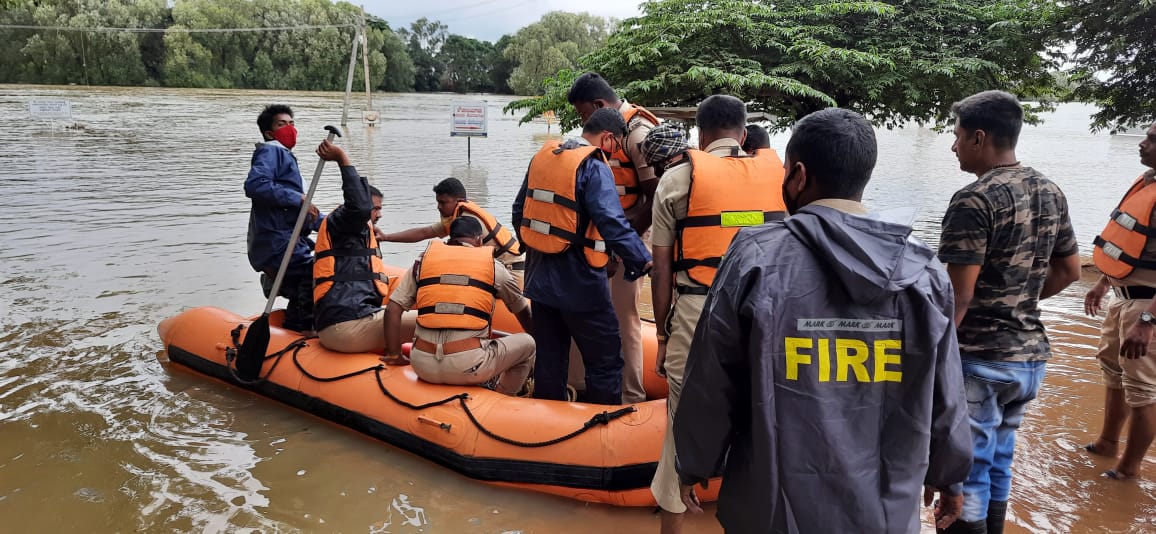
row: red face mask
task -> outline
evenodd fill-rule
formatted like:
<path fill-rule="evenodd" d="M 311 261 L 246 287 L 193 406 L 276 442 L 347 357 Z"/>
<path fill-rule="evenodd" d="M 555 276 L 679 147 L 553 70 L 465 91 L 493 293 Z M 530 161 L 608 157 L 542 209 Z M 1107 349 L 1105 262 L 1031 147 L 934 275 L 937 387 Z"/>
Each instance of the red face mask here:
<path fill-rule="evenodd" d="M 295 146 L 297 138 L 297 131 L 294 125 L 288 124 L 272 132 L 272 137 L 286 148 L 291 150 Z"/>

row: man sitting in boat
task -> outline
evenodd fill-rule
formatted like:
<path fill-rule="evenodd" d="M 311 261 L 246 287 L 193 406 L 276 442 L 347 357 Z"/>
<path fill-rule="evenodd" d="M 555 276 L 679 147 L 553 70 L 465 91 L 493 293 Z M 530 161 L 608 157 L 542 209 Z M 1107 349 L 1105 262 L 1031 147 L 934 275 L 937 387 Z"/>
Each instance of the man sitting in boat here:
<path fill-rule="evenodd" d="M 338 162 L 341 172 L 344 203 L 332 211 L 322 223 L 318 233 L 313 270 L 315 322 L 321 344 L 330 350 L 347 353 L 356 353 L 380 350 L 385 343 L 383 299 L 390 294 L 389 280 L 385 274 L 372 224 L 380 213 L 383 194 L 357 173 L 343 149 L 325 140 L 316 151 L 321 160 Z"/>
<path fill-rule="evenodd" d="M 452 221 L 449 242 L 432 241 L 424 253 L 402 277 L 390 299 L 386 312 L 386 363 L 401 361 L 401 319 L 403 310 L 417 308 L 416 338 L 410 356 L 414 371 L 426 382 L 457 385 L 482 385 L 497 379 L 495 390 L 512 396 L 521 390 L 534 365 L 535 352 L 530 309 L 515 278 L 500 261 L 494 259 L 492 247 L 483 246 L 484 230 L 478 218 L 462 216 Z M 492 317 L 497 298 L 501 298 L 526 332 L 490 339 Z"/>
<path fill-rule="evenodd" d="M 388 234 L 378 230 L 379 241 L 410 243 L 444 238 L 450 235 L 450 223 L 461 216 L 476 218 L 484 228 L 483 246 L 493 247 L 494 254 L 515 277 L 520 288 L 522 287 L 524 264 L 520 244 L 511 231 L 500 223 L 492 214 L 467 198 L 466 188 L 458 179 L 451 177 L 443 180 L 433 188 L 440 220 L 430 225 Z"/>
<path fill-rule="evenodd" d="M 269 105 L 258 115 L 257 124 L 263 136 L 263 142 L 257 144 L 251 159 L 251 167 L 244 184 L 245 195 L 252 200 L 247 237 L 247 255 L 253 269 L 261 274 L 261 287 L 268 298 L 305 197 L 304 189 L 296 157 L 291 151 L 296 144 L 297 133 L 291 108 L 284 105 Z M 309 218 L 294 247 L 289 265 L 278 293 L 288 299 L 283 327 L 301 332 L 313 331 L 314 325 L 311 271 L 313 259 L 313 243 L 308 237 L 311 232 L 316 230 L 322 217 L 316 207 L 309 204 Z"/>

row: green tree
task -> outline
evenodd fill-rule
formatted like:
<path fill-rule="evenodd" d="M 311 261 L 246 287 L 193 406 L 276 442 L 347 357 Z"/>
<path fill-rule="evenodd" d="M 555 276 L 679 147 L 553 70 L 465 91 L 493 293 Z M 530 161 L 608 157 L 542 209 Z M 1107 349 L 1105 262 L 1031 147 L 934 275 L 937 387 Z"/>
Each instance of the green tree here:
<path fill-rule="evenodd" d="M 597 49 L 605 42 L 610 24 L 606 19 L 585 13 L 578 14 L 556 11 L 547 13 L 538 21 L 519 30 L 504 49 L 503 55 L 515 64 L 507 83 L 516 94 L 529 95 L 541 95 L 544 90 L 543 80 L 563 69 L 575 68 L 579 57 Z"/>
<path fill-rule="evenodd" d="M 441 22 L 429 20 L 423 17 L 412 23 L 410 29 L 402 29 L 397 32 L 407 44 L 407 48 L 415 69 L 414 89 L 420 92 L 430 92 L 440 90 L 439 76 L 443 67 L 438 57 L 442 47 L 448 37 L 447 26 Z"/>
<path fill-rule="evenodd" d="M 441 89 L 460 93 L 473 92 L 492 92 L 494 88 L 490 74 L 490 62 L 494 53 L 494 44 L 458 35 L 450 35 L 440 50 L 439 60 L 443 67 L 439 80 Z"/>
<path fill-rule="evenodd" d="M 369 16 L 366 21 L 369 27 L 380 33 L 382 39 L 380 49 L 386 61 L 384 76 L 378 89 L 390 92 L 409 92 L 414 90 L 415 67 L 409 56 L 407 46 L 398 34 L 392 30 L 386 21 L 376 17 Z"/>
<path fill-rule="evenodd" d="M 1076 50 L 1071 59 L 1077 64 L 1072 77 L 1078 83 L 1073 96 L 1099 104 L 1100 110 L 1092 116 L 1092 130 L 1108 129 L 1113 132 L 1136 125 L 1147 126 L 1156 120 L 1156 56 L 1156 6 L 1152 0 L 1070 0 L 1061 28 L 1069 29 L 1068 35 Z"/>
<path fill-rule="evenodd" d="M 491 57 L 488 61 L 490 68 L 491 85 L 494 87 L 494 91 L 501 94 L 512 94 L 512 90 L 509 85 L 509 79 L 516 65 L 513 61 L 505 56 L 505 50 L 513 40 L 513 35 L 507 34 L 501 37 L 494 45 Z"/>
<path fill-rule="evenodd" d="M 946 122 L 953 102 L 984 89 L 1003 88 L 1024 96 L 1037 97 L 1055 92 L 1055 59 L 1041 53 L 1056 43 L 1053 27 L 1057 7 L 1050 0 L 885 0 L 875 1 L 777 0 L 774 4 L 735 0 L 651 0 L 643 5 L 643 16 L 626 20 L 601 49 L 582 58 L 580 67 L 599 72 L 618 86 L 624 96 L 648 105 L 692 106 L 713 93 L 730 93 L 747 101 L 749 109 L 777 116 L 776 126 L 783 129 L 810 112 L 834 105 L 863 112 L 881 126 L 894 127 L 909 121 Z M 566 111 L 565 91 L 576 73 L 565 70 L 547 84 L 550 89 L 545 99 L 514 102 L 508 110 L 526 109 L 525 121 L 548 109 Z"/>

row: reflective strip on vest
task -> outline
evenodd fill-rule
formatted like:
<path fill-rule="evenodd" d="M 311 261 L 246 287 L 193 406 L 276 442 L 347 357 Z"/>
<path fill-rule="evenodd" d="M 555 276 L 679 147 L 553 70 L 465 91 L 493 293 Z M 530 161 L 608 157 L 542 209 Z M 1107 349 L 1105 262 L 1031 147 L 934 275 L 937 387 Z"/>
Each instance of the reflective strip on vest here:
<path fill-rule="evenodd" d="M 692 173 L 687 200 L 687 216 L 676 221 L 676 253 L 673 270 L 685 272 L 690 279 L 701 286 L 709 287 L 732 239 L 741 228 L 758 225 L 785 217 L 785 207 L 781 198 L 783 168 L 772 165 L 771 158 L 739 155 L 737 147 L 732 149 L 733 156 L 722 157 L 698 150 L 688 150 Z"/>
<path fill-rule="evenodd" d="M 524 201 L 521 236 L 523 245 L 545 254 L 561 254 L 574 245 L 582 247 L 584 256 L 588 264 L 596 268 L 605 267 L 610 257 L 605 253 L 606 246 L 593 223 L 580 216 L 582 209 L 576 199 L 578 171 L 585 162 L 592 157 L 600 156 L 601 152 L 596 147 L 586 146 L 562 150 L 559 141 L 549 141 L 540 149 L 531 162 L 527 177 L 527 183 Z"/>
<path fill-rule="evenodd" d="M 1143 259 L 1150 239 L 1156 235 L 1156 231 L 1152 227 L 1152 213 L 1156 206 L 1156 182 L 1147 184 L 1143 174 L 1132 185 L 1110 217 L 1109 222 L 1094 242 L 1093 260 L 1098 269 L 1107 276 L 1117 279 L 1127 278 L 1137 268 L 1156 271 L 1156 261 Z"/>
<path fill-rule="evenodd" d="M 418 313 L 417 323 L 426 329 L 484 330 L 489 327 L 496 300 L 495 273 L 494 260 L 491 247 L 480 247 L 450 246 L 434 239 L 428 246 L 419 266 L 415 268 L 414 276 L 417 281 L 417 292 L 414 306 Z"/>

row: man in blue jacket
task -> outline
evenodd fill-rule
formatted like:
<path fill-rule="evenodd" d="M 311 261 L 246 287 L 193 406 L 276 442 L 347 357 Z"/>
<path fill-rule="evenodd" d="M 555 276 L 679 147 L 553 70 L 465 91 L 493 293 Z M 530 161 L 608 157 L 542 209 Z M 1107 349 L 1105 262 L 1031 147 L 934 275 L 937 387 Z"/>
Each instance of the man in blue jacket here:
<path fill-rule="evenodd" d="M 798 121 L 786 149 L 783 195 L 790 218 L 739 231 L 727 252 L 709 293 L 691 345 L 681 398 L 674 421 L 675 447 L 684 503 L 693 511 L 701 511 L 691 485 L 709 479 L 725 463 L 717 516 L 728 533 L 920 532 L 919 501 L 926 485 L 942 492 L 936 526 L 945 528 L 962 512 L 962 486 L 971 465 L 971 438 L 963 378 L 953 319 L 953 292 L 947 273 L 931 249 L 911 236 L 910 223 L 889 222 L 884 215 L 871 216 L 860 200 L 876 161 L 877 149 L 873 129 L 862 116 L 845 109 L 825 109 Z"/>
<path fill-rule="evenodd" d="M 621 403 L 623 357 L 618 322 L 611 299 L 606 267 L 610 251 L 622 258 L 627 281 L 636 280 L 651 268 L 651 257 L 640 238 L 626 220 L 606 157 L 620 148 L 626 132 L 626 124 L 618 110 L 607 108 L 596 110 L 585 123 L 581 140 L 548 143 L 535 157 L 513 204 L 512 222 L 527 250 L 524 293 L 531 301 L 537 356 L 534 372 L 536 398 L 565 400 L 571 338 L 579 348 L 586 368 L 586 402 L 614 405 Z M 549 247 L 560 239 L 566 242 L 560 250 Z"/>
<path fill-rule="evenodd" d="M 252 268 L 261 274 L 261 284 L 267 298 L 271 289 L 305 196 L 302 180 L 296 158 L 291 151 L 295 145 L 297 136 L 292 110 L 286 105 L 269 105 L 261 112 L 256 121 L 265 141 L 258 143 L 252 157 L 250 170 L 244 185 L 246 196 L 252 200 L 247 239 L 247 255 Z M 283 325 L 287 329 L 305 332 L 313 332 L 313 306 L 312 285 L 313 243 L 307 235 L 319 227 L 322 217 L 316 207 L 309 204 L 309 216 L 293 251 L 290 263 L 278 293 L 289 300 Z"/>

